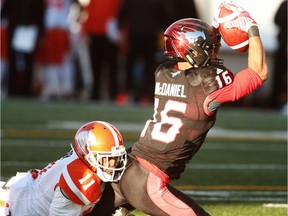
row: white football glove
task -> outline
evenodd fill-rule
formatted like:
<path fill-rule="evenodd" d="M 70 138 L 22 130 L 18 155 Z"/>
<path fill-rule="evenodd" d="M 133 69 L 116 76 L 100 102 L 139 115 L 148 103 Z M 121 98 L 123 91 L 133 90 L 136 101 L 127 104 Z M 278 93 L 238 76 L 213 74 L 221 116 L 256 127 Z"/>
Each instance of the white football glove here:
<path fill-rule="evenodd" d="M 237 28 L 243 31 L 248 33 L 248 30 L 253 26 L 258 26 L 256 22 L 250 15 L 248 12 L 241 12 L 239 16 L 234 20 L 231 22 L 231 26 L 235 28 Z M 226 27 L 226 28 L 229 27 L 228 23 Z"/>
<path fill-rule="evenodd" d="M 253 26 L 258 26 L 256 22 L 248 12 L 240 6 L 235 5 L 231 3 L 229 3 L 223 2 L 219 7 L 219 12 L 222 7 L 225 7 L 230 10 L 233 11 L 230 16 L 231 16 L 231 20 L 229 23 L 229 19 L 226 19 L 229 17 L 225 17 L 225 19 L 221 18 L 219 18 L 219 14 L 215 17 L 213 18 L 212 22 L 212 26 L 215 28 L 219 28 L 220 23 L 224 23 L 224 27 L 229 29 L 230 28 L 236 28 L 248 33 L 248 30 Z"/>
<path fill-rule="evenodd" d="M 217 23 L 215 16 L 212 21 L 212 26 L 217 29 L 218 29 L 220 24 L 219 23 L 218 21 Z"/>

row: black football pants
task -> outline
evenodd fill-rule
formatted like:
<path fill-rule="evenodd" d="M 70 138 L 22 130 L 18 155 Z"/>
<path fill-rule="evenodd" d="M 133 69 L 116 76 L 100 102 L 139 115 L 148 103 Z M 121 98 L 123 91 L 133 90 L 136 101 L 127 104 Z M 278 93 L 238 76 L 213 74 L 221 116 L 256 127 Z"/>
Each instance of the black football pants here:
<path fill-rule="evenodd" d="M 123 206 L 132 210 L 135 208 L 143 212 L 152 216 L 189 216 L 209 216 L 209 214 L 204 210 L 190 197 L 186 195 L 169 184 L 167 184 L 155 175 L 147 170 L 136 160 L 130 158 L 126 169 L 119 183 L 107 184 L 100 201 L 96 204 L 93 210 L 89 215 L 99 215 L 104 216 L 112 215 L 116 207 Z"/>

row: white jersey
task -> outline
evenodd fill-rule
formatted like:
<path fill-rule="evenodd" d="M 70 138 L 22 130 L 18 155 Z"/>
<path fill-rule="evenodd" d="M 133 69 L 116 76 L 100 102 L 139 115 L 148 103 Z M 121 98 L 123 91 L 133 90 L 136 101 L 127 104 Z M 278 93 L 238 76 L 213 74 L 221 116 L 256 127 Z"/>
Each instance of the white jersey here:
<path fill-rule="evenodd" d="M 74 152 L 54 162 L 51 163 L 42 170 L 29 171 L 23 175 L 23 173 L 16 176 L 16 181 L 10 185 L 10 197 L 8 200 L 11 215 L 16 216 L 32 216 L 36 215 L 43 216 L 62 215 L 72 216 L 85 215 L 89 213 L 100 198 L 103 190 L 100 179 L 80 160 L 75 152 Z"/>

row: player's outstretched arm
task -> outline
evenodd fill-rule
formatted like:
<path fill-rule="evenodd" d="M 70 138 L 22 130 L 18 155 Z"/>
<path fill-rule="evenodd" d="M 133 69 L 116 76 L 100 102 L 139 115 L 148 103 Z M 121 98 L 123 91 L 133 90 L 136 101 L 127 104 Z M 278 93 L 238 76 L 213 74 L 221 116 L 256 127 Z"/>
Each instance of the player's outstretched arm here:
<path fill-rule="evenodd" d="M 263 81 L 266 81 L 268 78 L 268 71 L 267 67 L 265 50 L 264 50 L 262 42 L 259 34 L 259 30 L 257 26 L 252 26 L 248 31 L 249 37 L 249 41 L 248 60 L 248 67 L 254 70 L 260 76 Z"/>
<path fill-rule="evenodd" d="M 221 23 L 225 25 L 225 24 L 229 23 L 228 27 L 223 28 L 226 30 L 235 29 L 243 30 L 241 31 L 248 33 L 249 38 L 248 40 L 249 44 L 248 57 L 248 67 L 256 72 L 260 77 L 264 81 L 266 81 L 268 77 L 267 65 L 266 60 L 266 56 L 260 36 L 257 22 L 253 18 L 245 9 L 240 6 L 236 5 L 232 3 L 227 3 L 223 2 L 219 7 L 218 15 L 214 17 L 212 24 L 214 28 L 219 30 L 220 22 L 219 14 L 222 13 L 222 9 L 226 14 L 228 9 L 231 13 L 220 18 L 222 19 Z M 229 27 L 230 24 L 233 27 Z"/>

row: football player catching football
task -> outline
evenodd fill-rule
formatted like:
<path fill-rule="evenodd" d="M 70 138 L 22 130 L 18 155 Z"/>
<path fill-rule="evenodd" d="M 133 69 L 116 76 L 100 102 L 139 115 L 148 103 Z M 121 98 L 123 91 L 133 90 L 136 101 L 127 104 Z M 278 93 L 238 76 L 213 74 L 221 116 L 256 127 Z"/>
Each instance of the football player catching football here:
<path fill-rule="evenodd" d="M 23 173 L 19 173 L 3 184 L 0 190 L 1 215 L 10 215 L 17 216 L 24 215 L 55 216 L 64 215 L 75 216 L 86 215 L 91 211 L 93 206 L 98 202 L 107 183 L 120 181 L 125 168 L 127 159 L 127 155 L 120 132 L 112 125 L 106 122 L 98 121 L 92 121 L 82 126 L 77 132 L 74 139 L 74 144 L 70 146 L 73 148 L 67 155 L 49 164 L 44 169 L 34 169 Z"/>
<path fill-rule="evenodd" d="M 249 34 L 248 67 L 234 74 L 223 65 L 223 60 L 219 58 L 219 50 L 221 37 L 216 25 L 212 26 L 201 20 L 190 18 L 179 20 L 169 26 L 164 33 L 164 54 L 168 57 L 166 61 L 159 66 L 155 73 L 155 91 L 154 114 L 152 118 L 147 121 L 138 141 L 132 147 L 128 154 L 129 156 L 126 169 L 119 183 L 112 183 L 112 188 L 107 188 L 100 201 L 89 215 L 111 215 L 109 211 L 114 207 L 127 205 L 131 208 L 135 208 L 149 215 L 164 216 L 206 216 L 210 215 L 196 201 L 171 185 L 171 181 L 179 179 L 187 164 L 199 150 L 205 140 L 207 134 L 215 123 L 217 111 L 220 105 L 226 102 L 235 101 L 242 98 L 261 86 L 268 77 L 265 53 L 260 37 L 257 22 L 247 13 L 248 19 L 242 19 L 241 28 Z M 106 211 L 101 213 L 101 209 Z"/>

